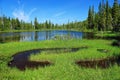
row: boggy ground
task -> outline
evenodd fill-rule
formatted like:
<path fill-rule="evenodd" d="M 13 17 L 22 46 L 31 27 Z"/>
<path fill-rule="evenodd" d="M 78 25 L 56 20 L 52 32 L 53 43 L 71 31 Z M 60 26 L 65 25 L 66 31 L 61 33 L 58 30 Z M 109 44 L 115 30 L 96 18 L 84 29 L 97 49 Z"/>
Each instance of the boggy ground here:
<path fill-rule="evenodd" d="M 52 62 L 48 61 L 29 61 L 29 57 L 31 54 L 35 54 L 39 53 L 40 54 L 42 52 L 49 53 L 47 54 L 53 53 L 57 54 L 64 53 L 68 52 L 69 53 L 78 51 L 79 49 L 83 49 L 88 47 L 78 47 L 76 48 L 43 48 L 30 50 L 24 51 L 19 52 L 12 56 L 13 58 L 9 63 L 8 61 L 8 66 L 12 67 L 16 67 L 21 70 L 25 70 L 27 68 L 34 68 L 43 67 L 47 66 L 52 65 Z"/>
<path fill-rule="evenodd" d="M 82 67 L 89 68 L 97 68 L 98 67 L 103 69 L 111 67 L 116 64 L 120 66 L 120 56 L 119 55 L 115 57 L 101 58 L 101 59 L 87 60 L 80 60 L 75 62 L 76 64 Z"/>
<path fill-rule="evenodd" d="M 115 46 L 112 46 L 112 41 L 104 40 L 59 40 L 55 41 L 51 40 L 50 41 L 32 42 L 16 42 L 0 44 L 0 80 L 119 80 L 120 78 L 119 74 L 120 70 L 120 67 L 117 65 L 116 64 L 108 68 L 104 69 L 102 69 L 98 67 L 95 69 L 91 68 L 87 68 L 76 65 L 75 62 L 79 60 L 85 60 L 98 59 L 105 58 L 118 55 L 120 54 L 120 48 Z M 24 51 L 32 49 L 43 48 L 52 48 L 61 47 L 59 48 L 68 47 L 80 47 L 82 46 L 86 46 L 89 48 L 85 49 L 81 49 L 76 52 L 73 52 L 69 54 L 69 51 L 66 55 L 65 53 L 55 54 L 53 53 L 49 54 L 45 52 L 40 53 L 42 54 L 31 55 L 30 58 L 31 61 L 49 61 L 54 63 L 54 65 L 52 66 L 47 66 L 43 68 L 39 67 L 37 68 L 39 69 L 27 69 L 24 71 L 20 71 L 19 69 L 15 68 L 11 68 L 7 66 L 8 62 L 12 60 L 11 56 L 18 52 Z M 107 52 L 101 52 L 97 50 L 99 49 L 104 49 L 109 51 Z"/>

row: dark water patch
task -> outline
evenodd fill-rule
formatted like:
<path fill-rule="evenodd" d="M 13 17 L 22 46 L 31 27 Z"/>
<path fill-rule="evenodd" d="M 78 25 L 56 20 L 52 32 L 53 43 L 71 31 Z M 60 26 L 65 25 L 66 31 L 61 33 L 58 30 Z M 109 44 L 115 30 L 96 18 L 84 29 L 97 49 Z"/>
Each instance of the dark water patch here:
<path fill-rule="evenodd" d="M 108 68 L 114 65 L 115 64 L 119 65 L 120 67 L 120 56 L 116 57 L 112 57 L 103 59 L 89 60 L 80 60 L 75 62 L 76 64 L 82 67 L 89 68 L 98 68 L 96 67 L 100 68 L 104 68 L 102 69 L 107 68 Z"/>
<path fill-rule="evenodd" d="M 107 36 L 103 38 L 107 39 L 112 40 L 112 39 L 120 41 L 120 36 Z"/>
<path fill-rule="evenodd" d="M 13 59 L 9 62 L 8 61 L 8 66 L 11 67 L 15 67 L 21 70 L 25 70 L 27 68 L 35 68 L 49 66 L 53 64 L 52 62 L 48 61 L 38 61 L 40 62 L 34 61 L 29 61 L 29 58 L 31 54 L 36 54 L 40 53 L 45 52 L 49 54 L 50 53 L 58 53 L 56 54 L 61 53 L 65 53 L 70 52 L 68 53 L 73 52 L 75 52 L 81 49 L 86 48 L 88 47 L 79 47 L 77 48 L 48 48 L 36 49 L 24 51 L 19 52 L 12 56 Z"/>
<path fill-rule="evenodd" d="M 115 46 L 120 47 L 120 41 L 113 41 L 112 46 Z"/>
<path fill-rule="evenodd" d="M 8 65 L 8 66 L 13 67 L 15 67 L 19 69 L 20 70 L 25 70 L 27 68 L 32 68 L 30 69 L 41 67 L 50 66 L 52 63 L 48 61 L 38 61 L 40 62 L 34 61 L 23 61 L 25 60 L 21 61 L 17 61 L 13 60 L 9 62 Z"/>

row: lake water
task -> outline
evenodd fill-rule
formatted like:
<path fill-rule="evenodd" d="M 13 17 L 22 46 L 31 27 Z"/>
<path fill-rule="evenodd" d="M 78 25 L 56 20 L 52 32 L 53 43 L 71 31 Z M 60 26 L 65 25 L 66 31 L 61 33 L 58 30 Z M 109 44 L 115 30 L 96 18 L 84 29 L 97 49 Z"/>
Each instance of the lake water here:
<path fill-rule="evenodd" d="M 25 41 L 39 41 L 46 40 L 50 40 L 63 39 L 61 40 L 68 39 L 82 39 L 87 38 L 85 39 L 93 38 L 93 33 L 87 33 L 74 31 L 60 30 L 55 30 L 53 31 L 39 31 L 25 32 L 1 32 L 0 35 L 0 43 L 5 42 L 11 42 L 20 41 L 18 42 Z"/>

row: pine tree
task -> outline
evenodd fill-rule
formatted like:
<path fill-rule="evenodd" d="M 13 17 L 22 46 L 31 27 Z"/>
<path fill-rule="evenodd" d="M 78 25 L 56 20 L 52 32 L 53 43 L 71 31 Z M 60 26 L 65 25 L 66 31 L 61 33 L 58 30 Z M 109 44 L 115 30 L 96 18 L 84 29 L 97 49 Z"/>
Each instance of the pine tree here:
<path fill-rule="evenodd" d="M 94 29 L 94 5 L 91 9 L 91 7 L 89 7 L 88 16 L 88 29 Z"/>
<path fill-rule="evenodd" d="M 16 28 L 15 23 L 16 25 L 15 19 L 12 18 L 11 22 L 11 26 L 12 30 L 15 30 L 15 26 Z"/>
<path fill-rule="evenodd" d="M 50 20 L 49 19 L 48 28 L 49 29 L 53 28 L 52 27 L 52 24 Z"/>
<path fill-rule="evenodd" d="M 0 17 L 0 31 L 2 31 L 2 17 Z"/>
<path fill-rule="evenodd" d="M 104 31 L 105 30 L 106 22 L 106 14 L 104 1 L 101 1 L 103 2 L 99 4 L 99 13 L 98 11 L 99 17 L 98 30 L 100 30 Z"/>
<path fill-rule="evenodd" d="M 47 20 L 46 19 L 45 26 L 46 28 L 44 29 L 48 29 L 49 28 L 49 24 Z"/>
<path fill-rule="evenodd" d="M 119 16 L 117 24 L 118 24 L 118 29 L 120 32 L 120 3 L 119 6 Z"/>
<path fill-rule="evenodd" d="M 37 18 L 35 18 L 34 23 L 34 27 L 35 29 L 39 29 L 38 24 L 39 24 L 37 20 Z"/>
<path fill-rule="evenodd" d="M 113 9 L 112 7 L 112 12 L 113 24 L 113 31 L 117 31 L 118 29 L 117 28 L 118 24 L 119 12 L 119 7 L 118 0 L 114 0 Z"/>
<path fill-rule="evenodd" d="M 3 21 L 4 25 L 3 30 L 10 30 L 10 22 L 9 17 L 8 19 L 5 15 L 3 18 Z"/>
<path fill-rule="evenodd" d="M 4 16 L 5 15 L 1 16 L 1 31 L 5 30 L 4 29 Z"/>
<path fill-rule="evenodd" d="M 16 27 L 15 25 L 16 29 L 16 30 L 20 30 L 21 29 L 20 22 L 18 18 L 16 18 Z"/>
<path fill-rule="evenodd" d="M 33 25 L 31 20 L 30 25 L 30 29 L 33 29 Z"/>
<path fill-rule="evenodd" d="M 117 27 L 119 28 L 117 28 L 119 32 L 120 30 L 120 16 L 119 16 L 117 24 L 119 25 Z"/>
<path fill-rule="evenodd" d="M 92 18 L 91 13 L 91 7 L 89 7 L 88 16 L 88 28 L 91 28 L 91 24 L 92 26 L 91 21 L 91 16 Z"/>
<path fill-rule="evenodd" d="M 107 30 L 112 30 L 112 16 L 110 12 L 110 7 L 108 1 L 108 0 L 106 2 L 106 30 L 109 31 Z"/>
<path fill-rule="evenodd" d="M 24 21 L 22 20 L 20 21 L 21 29 L 22 30 L 24 30 Z"/>
<path fill-rule="evenodd" d="M 96 12 L 95 14 L 94 25 L 94 30 L 97 31 L 98 31 L 98 26 L 99 20 L 99 16 Z"/>

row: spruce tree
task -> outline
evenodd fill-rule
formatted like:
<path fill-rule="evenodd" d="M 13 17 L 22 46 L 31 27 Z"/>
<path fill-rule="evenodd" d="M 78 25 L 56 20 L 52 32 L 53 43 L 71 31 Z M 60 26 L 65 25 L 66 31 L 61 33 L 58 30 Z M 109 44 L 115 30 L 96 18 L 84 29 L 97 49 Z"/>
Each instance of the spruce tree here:
<path fill-rule="evenodd" d="M 117 28 L 119 32 L 120 30 L 120 16 L 119 16 L 117 24 L 118 24 Z"/>
<path fill-rule="evenodd" d="M 49 23 L 46 19 L 45 25 L 45 29 L 48 29 L 49 27 Z"/>
<path fill-rule="evenodd" d="M 113 9 L 112 7 L 112 12 L 113 24 L 113 31 L 117 31 L 118 29 L 117 30 L 118 24 L 119 12 L 119 7 L 118 0 L 114 0 Z"/>
<path fill-rule="evenodd" d="M 112 16 L 110 11 L 110 7 L 108 1 L 108 0 L 106 2 L 106 30 L 109 31 L 107 30 L 112 30 Z"/>
<path fill-rule="evenodd" d="M 93 8 L 89 7 L 88 16 L 88 29 L 94 29 L 94 6 L 91 7 Z"/>
<path fill-rule="evenodd" d="M 98 11 L 99 18 L 99 20 L 98 23 L 99 21 L 98 26 L 98 30 L 100 30 L 104 31 L 106 27 L 106 14 L 104 1 L 101 1 L 103 2 L 99 4 L 99 13 Z"/>
<path fill-rule="evenodd" d="M 38 23 L 37 18 L 35 18 L 34 23 L 34 28 L 37 29 L 38 29 Z"/>
<path fill-rule="evenodd" d="M 98 31 L 98 26 L 99 20 L 99 16 L 96 12 L 95 14 L 94 25 L 94 30 L 97 31 Z"/>
<path fill-rule="evenodd" d="M 0 17 L 0 31 L 2 31 L 2 17 Z"/>
<path fill-rule="evenodd" d="M 20 30 L 21 29 L 20 22 L 18 18 L 16 18 L 16 26 L 15 26 L 17 30 Z"/>

